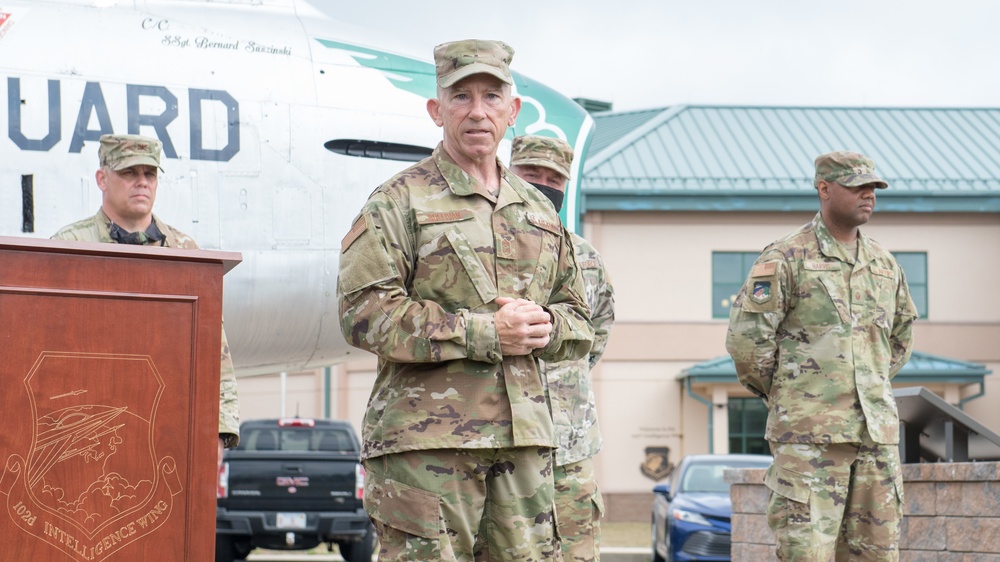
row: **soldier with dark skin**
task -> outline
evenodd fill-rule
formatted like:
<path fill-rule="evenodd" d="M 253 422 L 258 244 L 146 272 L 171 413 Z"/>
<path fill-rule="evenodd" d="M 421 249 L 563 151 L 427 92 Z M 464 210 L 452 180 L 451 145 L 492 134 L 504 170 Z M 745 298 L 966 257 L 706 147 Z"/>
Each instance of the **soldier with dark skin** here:
<path fill-rule="evenodd" d="M 902 269 L 890 253 L 859 229 L 870 220 L 875 208 L 876 190 L 889 187 L 876 173 L 873 160 L 855 152 L 838 151 L 817 157 L 815 182 L 821 210 L 807 225 L 766 247 L 755 263 L 732 308 L 726 343 L 743 386 L 766 401 L 769 411 L 765 435 L 775 459 L 764 480 L 771 492 L 767 520 L 777 539 L 777 557 L 783 561 L 837 562 L 898 560 L 903 491 L 898 445 L 899 433 L 898 416 L 890 382 L 907 361 L 912 350 L 912 325 L 917 315 Z"/>
<path fill-rule="evenodd" d="M 598 424 L 596 405 L 590 372 L 603 355 L 614 320 L 614 292 L 602 258 L 590 242 L 575 233 L 570 233 L 578 265 L 584 280 L 584 287 L 595 331 L 594 343 L 588 356 L 580 359 L 551 363 L 542 361 L 542 369 L 546 377 L 558 445 L 554 474 L 558 531 L 564 560 L 576 562 L 595 562 L 600 560 L 601 517 L 605 506 L 595 478 L 594 457 L 601 449 L 602 441 Z M 573 159 L 573 149 L 563 140 L 538 136 L 516 137 L 512 144 L 511 171 L 530 183 L 550 199 L 558 212 L 562 207 Z"/>
<path fill-rule="evenodd" d="M 55 239 L 199 249 L 192 238 L 161 221 L 153 213 L 159 178 L 161 147 L 160 140 L 138 135 L 122 135 L 108 134 L 101 137 L 99 151 L 100 167 L 95 174 L 97 184 L 102 193 L 102 206 L 95 215 L 62 228 L 51 238 Z M 235 373 L 224 328 L 220 363 L 220 401 L 218 457 L 221 466 L 223 449 L 236 447 L 239 440 L 239 409 Z"/>
<path fill-rule="evenodd" d="M 509 68 L 514 49 L 499 41 L 467 40 L 442 44 L 434 49 L 438 97 L 427 101 L 428 115 L 443 131 L 443 139 L 432 155 L 391 178 L 371 195 L 343 241 L 338 284 L 342 331 L 350 344 L 378 355 L 378 372 L 362 425 L 363 461 L 366 472 L 364 503 L 380 538 L 380 561 L 562 560 L 555 534 L 552 469 L 555 438 L 538 360 L 555 361 L 585 357 L 592 344 L 593 330 L 570 240 L 548 199 L 508 170 L 497 158 L 497 147 L 520 110 Z"/>

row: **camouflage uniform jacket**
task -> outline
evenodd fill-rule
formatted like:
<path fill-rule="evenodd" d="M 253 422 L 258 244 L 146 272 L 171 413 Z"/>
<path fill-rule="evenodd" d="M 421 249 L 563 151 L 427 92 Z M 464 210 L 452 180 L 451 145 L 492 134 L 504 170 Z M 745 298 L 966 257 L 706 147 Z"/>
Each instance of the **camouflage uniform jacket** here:
<path fill-rule="evenodd" d="M 234 366 L 230 353 L 226 334 L 223 327 L 220 372 L 220 394 L 219 435 L 224 439 L 226 448 L 234 448 L 239 442 L 239 408 Z M 83 241 L 88 242 L 115 243 L 110 234 L 111 221 L 101 208 L 95 215 L 72 224 L 61 229 L 51 238 L 55 239 Z M 198 245 L 192 238 L 161 221 L 154 214 L 152 219 L 165 237 L 163 246 L 184 249 L 198 249 Z M 160 245 L 160 242 L 150 242 L 149 245 Z"/>
<path fill-rule="evenodd" d="M 765 438 L 775 442 L 826 443 L 859 442 L 866 426 L 875 443 L 894 444 L 898 442 L 898 418 L 890 380 L 906 364 L 912 349 L 912 325 L 917 314 L 902 270 L 892 255 L 872 239 L 859 233 L 857 260 L 830 233 L 818 213 L 811 223 L 768 246 L 757 259 L 732 308 L 726 344 L 741 383 L 752 392 L 766 399 L 769 410 Z"/>
<path fill-rule="evenodd" d="M 591 319 L 595 330 L 594 343 L 588 357 L 554 363 L 542 362 L 541 366 L 547 381 L 558 448 L 556 455 L 556 466 L 563 466 L 595 456 L 602 448 L 602 439 L 599 430 L 595 399 L 590 372 L 603 355 L 614 319 L 614 291 L 600 255 L 588 241 L 575 233 L 571 233 L 578 264 L 583 278 L 587 302 L 591 311 Z"/>
<path fill-rule="evenodd" d="M 390 179 L 371 195 L 343 242 L 338 287 L 342 332 L 350 344 L 378 355 L 378 373 L 362 425 L 363 458 L 419 449 L 555 446 L 551 420 L 537 358 L 555 361 L 584 357 L 591 347 L 593 336 L 581 278 L 567 234 L 547 199 L 496 161 L 501 173 L 501 187 L 496 198 L 465 172 L 438 146 L 432 155 Z M 528 299 L 547 308 L 553 320 L 550 344 L 531 355 L 503 357 L 494 320 L 497 296 Z"/>

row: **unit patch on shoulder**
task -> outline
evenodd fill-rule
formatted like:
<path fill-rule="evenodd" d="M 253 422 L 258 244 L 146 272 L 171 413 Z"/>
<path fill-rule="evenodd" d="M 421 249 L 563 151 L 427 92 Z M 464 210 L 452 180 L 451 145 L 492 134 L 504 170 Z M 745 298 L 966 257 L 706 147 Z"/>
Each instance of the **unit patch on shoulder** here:
<path fill-rule="evenodd" d="M 764 281 L 754 280 L 749 296 L 752 300 L 758 303 L 765 303 L 771 300 L 772 296 L 771 285 L 771 281 Z"/>

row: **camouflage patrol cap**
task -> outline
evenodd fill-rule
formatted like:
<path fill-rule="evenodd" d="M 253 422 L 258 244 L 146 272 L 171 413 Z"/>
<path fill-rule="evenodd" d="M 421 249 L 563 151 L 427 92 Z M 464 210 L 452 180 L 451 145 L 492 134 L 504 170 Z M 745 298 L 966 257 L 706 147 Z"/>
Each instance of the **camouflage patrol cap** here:
<path fill-rule="evenodd" d="M 463 79 L 474 74 L 483 73 L 494 76 L 508 84 L 513 84 L 509 66 L 514 53 L 513 49 L 503 42 L 490 40 L 463 40 L 440 44 L 434 48 L 434 55 L 438 87 L 448 88 Z"/>
<path fill-rule="evenodd" d="M 159 162 L 161 150 L 161 143 L 158 139 L 135 135 L 113 134 L 105 134 L 100 137 L 99 157 L 101 166 L 107 166 L 114 171 L 118 171 L 137 165 L 149 165 L 159 168 Z"/>
<path fill-rule="evenodd" d="M 573 151 L 569 144 L 559 139 L 537 136 L 522 136 L 514 139 L 512 143 L 512 153 L 510 167 L 521 165 L 532 165 L 544 167 L 554 170 L 566 178 L 570 178 L 570 168 L 573 158 Z"/>
<path fill-rule="evenodd" d="M 856 187 L 868 184 L 874 183 L 877 188 L 887 188 L 888 184 L 874 173 L 875 165 L 873 160 L 859 153 L 846 151 L 836 151 L 818 156 L 815 161 L 815 176 L 814 185 L 817 189 L 820 181 L 835 182 L 846 187 Z"/>

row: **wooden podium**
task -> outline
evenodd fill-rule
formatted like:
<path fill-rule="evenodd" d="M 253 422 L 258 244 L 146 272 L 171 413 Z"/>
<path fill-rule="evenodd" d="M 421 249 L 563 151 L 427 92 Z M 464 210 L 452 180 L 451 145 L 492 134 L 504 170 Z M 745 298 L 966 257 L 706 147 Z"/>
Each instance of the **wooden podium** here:
<path fill-rule="evenodd" d="M 242 260 L 238 253 L 0 237 L 0 377 L 3 430 L 0 434 L 0 462 L 4 462 L 0 483 L 0 543 L 5 561 L 152 561 L 193 562 L 214 560 L 217 448 L 223 275 Z"/>

